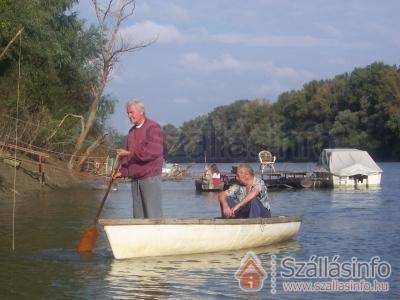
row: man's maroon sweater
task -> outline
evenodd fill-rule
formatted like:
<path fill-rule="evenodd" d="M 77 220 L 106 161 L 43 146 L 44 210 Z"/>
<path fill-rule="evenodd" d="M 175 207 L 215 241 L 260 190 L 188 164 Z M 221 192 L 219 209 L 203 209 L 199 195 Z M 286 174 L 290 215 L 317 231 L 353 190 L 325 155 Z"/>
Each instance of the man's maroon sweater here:
<path fill-rule="evenodd" d="M 163 160 L 163 135 L 162 130 L 159 124 L 149 119 L 145 119 L 143 125 L 139 128 L 132 127 L 128 134 L 126 148 L 131 154 L 129 157 L 123 157 L 120 171 L 123 177 L 129 177 L 135 180 L 140 179 L 144 179 L 160 175 L 162 170 Z"/>

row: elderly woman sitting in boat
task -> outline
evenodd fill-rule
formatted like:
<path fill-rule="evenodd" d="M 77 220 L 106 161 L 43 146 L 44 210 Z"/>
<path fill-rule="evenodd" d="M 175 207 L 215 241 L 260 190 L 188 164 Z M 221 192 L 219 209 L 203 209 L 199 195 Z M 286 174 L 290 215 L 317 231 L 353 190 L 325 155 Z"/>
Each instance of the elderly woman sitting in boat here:
<path fill-rule="evenodd" d="M 254 171 L 249 164 L 240 164 L 237 168 L 237 174 L 236 172 L 237 179 L 244 185 L 234 184 L 227 190 L 219 193 L 219 199 L 223 215 L 228 218 L 271 218 L 270 205 L 268 199 L 267 187 L 262 179 L 255 177 Z"/>
<path fill-rule="evenodd" d="M 220 172 L 216 164 L 212 164 L 210 167 L 212 175 L 212 184 L 215 185 L 220 185 L 222 183 L 221 176 Z"/>

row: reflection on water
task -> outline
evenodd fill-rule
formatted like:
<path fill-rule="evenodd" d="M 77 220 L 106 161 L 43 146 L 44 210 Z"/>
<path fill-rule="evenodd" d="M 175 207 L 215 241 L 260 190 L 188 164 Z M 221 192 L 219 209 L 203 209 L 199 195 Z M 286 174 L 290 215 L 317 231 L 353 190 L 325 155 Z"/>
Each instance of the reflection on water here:
<path fill-rule="evenodd" d="M 269 291 L 268 278 L 264 289 L 254 294 L 249 294 L 240 290 L 234 274 L 247 250 L 240 251 L 169 257 L 145 258 L 118 261 L 114 259 L 104 232 L 99 228 L 101 233 L 92 258 L 77 256 L 75 247 L 83 230 L 91 224 L 104 194 L 103 190 L 79 189 L 33 193 L 18 197 L 16 204 L 15 251 L 11 251 L 12 233 L 12 199 L 0 199 L 0 296 L 4 299 L 84 299 L 191 298 L 252 298 L 256 299 L 275 298 L 322 298 L 331 297 L 383 299 L 398 298 L 400 276 L 400 237 L 398 231 L 400 182 L 399 163 L 379 164 L 384 171 L 381 190 L 311 190 L 270 192 L 272 214 L 277 215 L 304 215 L 304 220 L 296 241 L 252 250 L 257 253 L 266 271 L 270 270 L 270 254 L 276 254 L 278 263 L 283 257 L 290 256 L 306 261 L 313 255 L 327 256 L 340 255 L 344 260 L 355 256 L 366 261 L 376 254 L 391 264 L 393 273 L 389 279 L 391 290 L 386 294 L 356 294 L 346 293 L 313 294 L 307 293 L 283 294 L 282 288 L 278 286 L 278 295 L 272 297 Z M 216 194 L 210 193 L 197 194 L 192 179 L 178 182 L 162 182 L 164 216 L 173 218 L 190 217 L 214 217 L 220 214 Z M 132 216 L 132 204 L 129 184 L 118 184 L 118 191 L 111 192 L 102 213 L 103 218 L 126 218 Z M 221 169 L 230 169 L 230 165 L 220 165 Z M 202 170 L 202 165 L 195 165 L 195 169 Z M 278 284 L 282 284 L 282 279 L 278 278 Z"/>
<path fill-rule="evenodd" d="M 375 188 L 373 189 L 351 190 L 345 189 L 347 190 L 342 190 L 336 189 L 331 192 L 331 201 L 332 207 L 339 208 L 347 208 L 351 209 L 352 208 L 359 209 L 376 207 L 381 206 L 383 202 L 381 196 L 381 188 Z"/>
<path fill-rule="evenodd" d="M 105 277 L 109 290 L 113 291 L 116 290 L 120 293 L 122 288 L 124 296 L 129 295 L 135 295 L 135 297 L 142 297 L 149 296 L 154 297 L 159 296 L 166 297 L 171 296 L 170 289 L 174 290 L 174 294 L 186 295 L 189 290 L 193 296 L 210 297 L 215 297 L 222 294 L 227 297 L 235 297 L 242 292 L 237 285 L 234 275 L 240 265 L 241 261 L 249 250 L 239 250 L 241 251 L 201 254 L 163 257 L 134 259 L 128 260 L 116 260 L 112 261 L 110 271 Z M 264 267 L 270 266 L 270 255 L 274 254 L 279 256 L 283 256 L 297 251 L 302 248 L 296 240 L 278 245 L 253 249 L 260 259 Z M 109 295 L 115 297 L 113 293 Z"/>

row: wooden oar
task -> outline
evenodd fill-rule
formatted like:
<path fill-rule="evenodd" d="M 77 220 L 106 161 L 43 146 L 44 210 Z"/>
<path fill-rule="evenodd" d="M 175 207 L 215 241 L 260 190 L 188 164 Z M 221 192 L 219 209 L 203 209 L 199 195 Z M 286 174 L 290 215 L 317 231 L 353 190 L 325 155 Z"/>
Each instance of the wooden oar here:
<path fill-rule="evenodd" d="M 114 181 L 114 174 L 118 171 L 119 167 L 119 157 L 117 156 L 115 162 L 113 166 L 113 170 L 111 176 L 106 192 L 102 200 L 101 204 L 94 221 L 93 225 L 85 229 L 80 238 L 77 247 L 77 252 L 92 252 L 96 242 L 98 235 L 97 223 L 106 200 Z"/>

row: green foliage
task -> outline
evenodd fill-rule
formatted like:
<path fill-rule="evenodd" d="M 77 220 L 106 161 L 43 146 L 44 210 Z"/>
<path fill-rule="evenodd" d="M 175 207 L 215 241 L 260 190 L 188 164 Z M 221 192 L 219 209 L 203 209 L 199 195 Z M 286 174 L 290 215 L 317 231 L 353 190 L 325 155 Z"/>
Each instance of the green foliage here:
<path fill-rule="evenodd" d="M 178 154 L 178 149 L 180 132 L 178 128 L 177 128 L 171 124 L 167 124 L 163 126 L 163 130 L 165 138 L 164 141 L 165 147 L 164 145 L 166 159 L 168 160 L 169 156 L 177 156 Z"/>
<path fill-rule="evenodd" d="M 19 115 L 20 120 L 30 120 L 32 116 L 46 111 L 49 118 L 48 122 L 41 125 L 48 127 L 47 132 L 43 131 L 33 143 L 43 144 L 47 136 L 56 127 L 66 114 L 85 115 L 92 102 L 92 95 L 89 87 L 97 82 L 98 71 L 94 62 L 99 59 L 100 53 L 98 47 L 98 30 L 93 27 L 86 27 L 83 20 L 79 19 L 71 9 L 78 0 L 17 0 L 0 0 L 0 51 L 6 46 L 20 28 L 24 28 L 21 39 L 17 38 L 0 61 L 0 102 L 3 113 L 10 116 L 15 116 L 17 93 L 19 51 L 21 46 L 21 69 Z M 95 125 L 92 131 L 93 136 L 97 136 L 105 130 L 105 122 L 114 109 L 115 99 L 105 95 L 101 100 Z M 51 142 L 66 142 L 74 139 L 80 132 L 81 128 L 79 119 L 69 118 Z"/>
<path fill-rule="evenodd" d="M 363 149 L 368 142 L 368 135 L 365 131 L 361 131 L 359 128 L 360 120 L 357 112 L 352 112 L 349 110 L 345 110 L 340 112 L 339 112 L 336 118 L 331 131 L 330 132 L 336 139 L 336 146 L 343 148 L 356 148 L 364 145 Z"/>
<path fill-rule="evenodd" d="M 119 132 L 111 128 L 108 128 L 107 131 L 108 134 L 106 138 L 108 146 L 115 149 L 120 148 L 125 148 L 126 139 L 125 135 L 120 134 Z"/>
<path fill-rule="evenodd" d="M 118 101 L 110 95 L 105 95 L 100 98 L 100 101 L 97 113 L 97 119 L 94 128 L 101 132 L 105 130 L 106 130 L 106 122 L 108 119 L 114 112 L 115 105 Z"/>
<path fill-rule="evenodd" d="M 367 150 L 374 156 L 381 159 L 400 159 L 400 70 L 395 66 L 389 66 L 378 62 L 363 68 L 357 68 L 350 74 L 341 74 L 330 80 L 312 81 L 304 85 L 303 89 L 282 93 L 275 103 L 257 100 L 240 100 L 226 106 L 217 107 L 210 114 L 185 123 L 179 128 L 165 130 L 167 145 L 179 145 L 180 151 L 167 149 L 169 158 L 202 161 L 205 152 L 210 161 L 254 161 L 259 151 L 266 149 L 274 153 L 280 161 L 295 160 L 315 160 L 323 148 L 334 147 L 349 147 Z"/>
<path fill-rule="evenodd" d="M 388 129 L 390 129 L 395 137 L 400 138 L 400 113 L 396 113 L 392 115 L 391 115 L 389 119 L 385 124 Z"/>
<path fill-rule="evenodd" d="M 86 30 L 82 21 L 78 19 L 76 15 L 68 10 L 77 1 L 73 0 L 53 1 L 39 1 L 22 0 L 18 1 L 5 1 L 4 9 L 0 11 L 0 18 L 5 25 L 1 33 L 0 48 L 4 47 L 15 34 L 19 28 L 25 28 L 22 34 L 21 97 L 24 101 L 23 109 L 25 114 L 35 113 L 40 107 L 45 106 L 57 117 L 61 117 L 67 113 L 79 113 L 86 111 L 91 102 L 91 98 L 88 88 L 88 83 L 96 76 L 86 67 L 89 61 L 96 57 L 98 50 L 95 42 L 96 32 L 93 28 Z M 18 71 L 19 47 L 18 39 L 9 50 L 0 65 L 0 75 L 2 79 L 0 85 L 0 98 L 8 110 L 13 110 L 15 106 L 15 94 Z"/>

